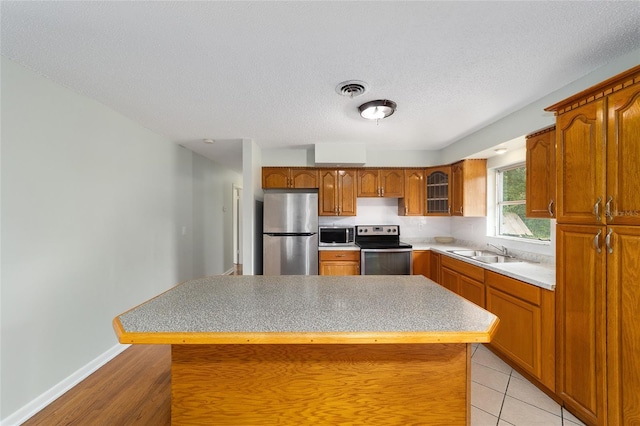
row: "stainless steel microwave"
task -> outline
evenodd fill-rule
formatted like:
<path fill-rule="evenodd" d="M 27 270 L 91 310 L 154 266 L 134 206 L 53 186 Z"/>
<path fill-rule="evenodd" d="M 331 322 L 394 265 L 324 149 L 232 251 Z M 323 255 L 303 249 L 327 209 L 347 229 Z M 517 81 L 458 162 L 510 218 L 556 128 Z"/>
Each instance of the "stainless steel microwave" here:
<path fill-rule="evenodd" d="M 354 238 L 355 232 L 354 227 L 319 227 L 319 245 L 323 246 L 342 245 L 347 245 L 354 244 Z"/>

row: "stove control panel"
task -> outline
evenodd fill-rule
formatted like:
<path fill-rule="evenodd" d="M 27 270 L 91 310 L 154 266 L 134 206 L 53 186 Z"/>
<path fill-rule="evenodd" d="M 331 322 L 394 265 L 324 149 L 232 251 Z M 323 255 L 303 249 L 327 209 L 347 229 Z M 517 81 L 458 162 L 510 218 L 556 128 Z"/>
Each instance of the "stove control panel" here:
<path fill-rule="evenodd" d="M 399 225 L 394 225 L 376 226 L 369 225 L 365 226 L 356 226 L 356 234 L 359 236 L 371 236 L 392 235 L 399 236 L 400 232 L 399 229 Z"/>

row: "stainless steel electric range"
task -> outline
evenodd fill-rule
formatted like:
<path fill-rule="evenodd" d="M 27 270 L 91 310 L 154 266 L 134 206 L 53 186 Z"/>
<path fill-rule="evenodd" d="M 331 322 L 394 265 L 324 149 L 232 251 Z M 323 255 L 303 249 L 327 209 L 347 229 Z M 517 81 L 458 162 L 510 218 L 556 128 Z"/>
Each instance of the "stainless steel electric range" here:
<path fill-rule="evenodd" d="M 356 226 L 355 242 L 361 249 L 361 262 L 360 267 L 362 275 L 412 275 L 412 245 L 400 241 L 400 229 L 399 225 L 366 225 L 364 226 Z"/>

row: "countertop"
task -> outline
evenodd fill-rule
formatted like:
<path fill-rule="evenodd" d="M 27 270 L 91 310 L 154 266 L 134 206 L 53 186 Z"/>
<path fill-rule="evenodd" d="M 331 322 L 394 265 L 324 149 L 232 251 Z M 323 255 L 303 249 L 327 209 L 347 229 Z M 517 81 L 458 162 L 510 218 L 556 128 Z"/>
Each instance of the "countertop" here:
<path fill-rule="evenodd" d="M 453 244 L 421 243 L 412 242 L 413 250 L 432 250 L 451 257 L 483 268 L 542 288 L 551 291 L 555 290 L 555 264 L 535 263 L 526 261 L 514 263 L 503 263 L 489 264 L 451 253 L 450 250 L 473 250 L 476 248 L 464 246 L 457 246 Z"/>
<path fill-rule="evenodd" d="M 457 246 L 453 244 L 444 244 L 421 242 L 405 241 L 413 245 L 413 250 L 431 250 L 472 264 L 483 268 L 551 291 L 555 290 L 555 265 L 544 263 L 536 263 L 528 261 L 513 263 L 489 264 L 482 262 L 476 261 L 467 257 L 457 255 L 449 252 L 449 250 L 469 250 L 478 248 L 463 246 Z M 319 246 L 319 251 L 346 250 L 360 250 L 359 246 L 354 245 Z"/>
<path fill-rule="evenodd" d="M 320 251 L 359 251 L 360 247 L 354 244 L 340 244 L 336 245 L 329 245 L 319 246 L 318 249 Z"/>
<path fill-rule="evenodd" d="M 115 318 L 112 323 L 121 343 L 189 344 L 194 343 L 227 344 L 283 344 L 298 343 L 329 344 L 352 343 L 364 344 L 379 343 L 456 343 L 489 342 L 494 334 L 499 320 L 494 315 L 422 276 L 214 276 L 185 282 Z"/>

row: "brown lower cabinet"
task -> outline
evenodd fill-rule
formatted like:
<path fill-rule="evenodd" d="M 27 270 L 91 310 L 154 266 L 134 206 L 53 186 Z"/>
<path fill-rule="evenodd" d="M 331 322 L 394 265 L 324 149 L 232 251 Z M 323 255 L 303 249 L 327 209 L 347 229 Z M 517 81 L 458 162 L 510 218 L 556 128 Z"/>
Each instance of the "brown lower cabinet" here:
<path fill-rule="evenodd" d="M 422 275 L 438 283 L 440 282 L 440 254 L 430 250 L 413 250 L 413 275 Z"/>
<path fill-rule="evenodd" d="M 452 291 L 495 314 L 500 318 L 497 334 L 489 345 L 492 350 L 547 393 L 553 396 L 556 388 L 555 343 L 555 292 L 526 283 L 444 255 L 439 255 L 440 269 L 440 284 Z"/>
<path fill-rule="evenodd" d="M 589 425 L 606 425 L 606 415 L 607 387 L 605 379 L 607 369 L 606 302 L 606 251 L 593 243 L 598 241 L 600 235 L 606 235 L 605 226 L 591 226 L 559 224 L 557 228 L 557 308 L 557 353 L 558 357 L 557 370 L 558 376 L 557 393 L 571 412 Z"/>
<path fill-rule="evenodd" d="M 360 252 L 356 250 L 332 251 L 319 251 L 319 275 L 330 275 L 334 276 L 355 275 L 360 275 Z"/>
<path fill-rule="evenodd" d="M 485 300 L 484 269 L 456 259 L 446 256 L 442 256 L 440 260 L 441 264 L 440 273 L 440 284 L 446 288 L 462 296 L 481 307 L 485 307 Z"/>
<path fill-rule="evenodd" d="M 640 247 L 640 226 L 610 226 L 611 233 L 609 247 L 607 254 L 607 386 L 609 390 L 608 397 L 608 425 L 640 425 L 640 329 L 638 322 L 640 315 Z"/>
<path fill-rule="evenodd" d="M 422 275 L 429 278 L 431 274 L 430 267 L 430 258 L 431 250 L 413 250 L 412 257 L 413 255 L 413 275 Z"/>
<path fill-rule="evenodd" d="M 558 375 L 557 392 L 571 412 L 589 425 L 640 425 L 640 328 L 637 323 L 640 313 L 640 226 L 591 226 L 559 224 L 557 233 L 558 265 L 557 312 Z"/>
<path fill-rule="evenodd" d="M 430 259 L 430 274 L 429 278 L 439 284 L 441 280 L 440 276 L 440 272 L 441 256 L 439 253 L 431 251 L 429 261 Z"/>
<path fill-rule="evenodd" d="M 551 392 L 555 392 L 555 293 L 527 283 L 489 271 L 485 271 L 486 299 L 486 309 L 500 318 L 500 324 L 496 335 L 490 344 L 491 348 L 508 358 L 530 376 L 542 384 Z"/>

